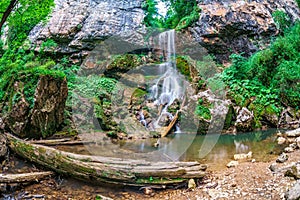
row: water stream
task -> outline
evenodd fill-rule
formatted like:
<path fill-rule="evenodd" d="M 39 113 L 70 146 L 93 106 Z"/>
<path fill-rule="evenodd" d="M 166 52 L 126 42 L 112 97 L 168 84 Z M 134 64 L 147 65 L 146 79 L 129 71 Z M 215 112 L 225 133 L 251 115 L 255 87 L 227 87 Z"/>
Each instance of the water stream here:
<path fill-rule="evenodd" d="M 168 107 L 173 104 L 175 100 L 183 101 L 184 96 L 185 92 L 184 79 L 181 74 L 177 71 L 176 66 L 176 59 L 175 36 L 175 30 L 169 30 L 159 34 L 159 46 L 161 58 L 164 62 L 159 65 L 158 69 L 160 77 L 156 81 L 154 85 L 150 89 L 150 99 L 154 100 L 154 105 L 161 106 L 160 114 L 158 118 L 154 123 L 154 128 L 160 128 L 160 122 L 163 117 L 167 117 L 170 121 L 174 117 L 172 113 L 168 112 Z M 179 127 L 177 125 L 177 131 L 179 131 Z"/>

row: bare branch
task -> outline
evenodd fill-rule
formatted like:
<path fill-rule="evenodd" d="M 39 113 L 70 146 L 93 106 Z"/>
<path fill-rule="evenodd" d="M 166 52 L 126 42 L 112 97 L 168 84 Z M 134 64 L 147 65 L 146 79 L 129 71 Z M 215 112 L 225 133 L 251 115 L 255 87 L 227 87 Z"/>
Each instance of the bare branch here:
<path fill-rule="evenodd" d="M 3 15 L 1 19 L 0 25 L 0 29 L 1 31 L 2 27 L 6 21 L 12 11 L 16 5 L 18 1 L 19 0 L 11 0 L 9 5 L 5 11 L 4 13 L 3 11 Z"/>

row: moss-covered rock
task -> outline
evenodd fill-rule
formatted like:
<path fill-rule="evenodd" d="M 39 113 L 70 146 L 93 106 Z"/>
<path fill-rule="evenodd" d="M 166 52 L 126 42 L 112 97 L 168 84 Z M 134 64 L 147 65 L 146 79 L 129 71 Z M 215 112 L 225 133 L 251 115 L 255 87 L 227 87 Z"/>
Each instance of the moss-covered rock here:
<path fill-rule="evenodd" d="M 19 101 L 11 106 L 12 108 L 5 118 L 6 125 L 12 132 L 21 137 L 38 138 L 44 138 L 53 134 L 58 131 L 64 120 L 64 115 L 65 103 L 67 98 L 68 92 L 67 82 L 65 78 L 55 78 L 49 75 L 41 76 L 38 82 L 37 87 L 35 91 L 33 109 L 27 101 L 23 93 L 21 93 L 21 97 Z"/>

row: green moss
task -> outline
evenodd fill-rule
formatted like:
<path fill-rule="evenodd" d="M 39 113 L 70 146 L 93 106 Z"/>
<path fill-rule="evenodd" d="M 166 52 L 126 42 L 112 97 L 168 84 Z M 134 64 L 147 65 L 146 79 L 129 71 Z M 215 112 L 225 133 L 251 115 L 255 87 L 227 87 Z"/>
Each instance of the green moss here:
<path fill-rule="evenodd" d="M 107 66 L 105 72 L 104 71 L 105 76 L 115 78 L 119 78 L 119 77 L 118 73 L 122 72 L 124 73 L 130 70 L 134 69 L 139 66 L 143 64 L 142 60 L 141 59 L 138 55 L 132 54 L 125 54 L 121 55 L 116 55 L 112 58 L 112 62 Z"/>
<path fill-rule="evenodd" d="M 188 81 L 191 81 L 190 66 L 187 60 L 182 57 L 177 57 L 176 60 L 176 66 L 179 72 L 184 75 L 190 80 Z"/>
<path fill-rule="evenodd" d="M 145 97 L 147 93 L 146 91 L 139 88 L 136 88 L 132 94 L 131 99 L 133 105 L 138 105 L 143 103 L 145 99 Z"/>

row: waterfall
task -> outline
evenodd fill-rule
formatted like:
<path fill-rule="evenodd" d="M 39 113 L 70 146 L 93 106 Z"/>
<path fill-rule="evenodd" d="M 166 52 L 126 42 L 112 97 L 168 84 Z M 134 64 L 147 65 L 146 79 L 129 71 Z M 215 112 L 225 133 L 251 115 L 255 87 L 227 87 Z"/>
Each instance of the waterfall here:
<path fill-rule="evenodd" d="M 174 116 L 168 112 L 168 107 L 176 100 L 183 100 L 184 95 L 185 91 L 184 82 L 183 84 L 184 79 L 181 74 L 177 71 L 176 66 L 176 60 L 175 37 L 175 30 L 170 30 L 165 32 L 164 32 L 159 35 L 159 48 L 161 53 L 161 57 L 164 62 L 162 64 L 158 65 L 158 69 L 160 77 L 156 80 L 155 84 L 151 87 L 150 92 L 150 98 L 154 100 L 154 104 L 161 107 L 160 115 L 154 124 L 156 128 L 160 127 L 159 123 L 162 117 L 165 116 L 172 120 Z"/>

